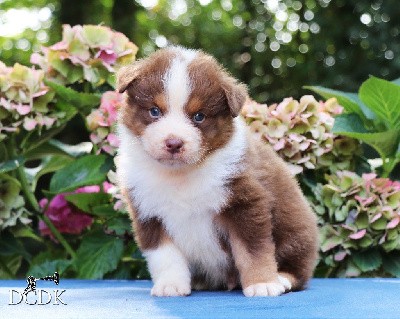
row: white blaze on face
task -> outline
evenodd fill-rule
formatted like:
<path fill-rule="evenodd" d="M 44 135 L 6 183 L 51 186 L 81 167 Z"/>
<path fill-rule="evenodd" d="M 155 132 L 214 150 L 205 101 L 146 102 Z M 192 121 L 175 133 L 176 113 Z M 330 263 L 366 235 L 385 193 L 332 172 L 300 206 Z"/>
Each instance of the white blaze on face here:
<path fill-rule="evenodd" d="M 165 75 L 163 80 L 164 82 L 164 87 L 167 97 L 167 102 L 171 113 L 182 113 L 183 108 L 187 101 L 191 91 L 191 85 L 189 77 L 187 68 L 190 63 L 195 57 L 197 53 L 194 51 L 182 49 L 178 49 L 176 57 L 172 61 L 170 68 Z"/>
<path fill-rule="evenodd" d="M 172 164 L 192 164 L 197 162 L 201 157 L 201 134 L 184 112 L 184 108 L 188 101 L 191 91 L 191 83 L 188 72 L 188 66 L 192 60 L 196 57 L 196 51 L 177 47 L 173 49 L 175 54 L 170 66 L 163 78 L 164 88 L 168 110 L 159 120 L 149 125 L 145 130 L 141 138 L 145 150 L 154 158 L 162 162 Z M 170 154 L 165 150 L 165 140 L 168 138 L 176 138 L 181 139 L 184 143 L 182 153 L 174 154 L 173 159 Z"/>

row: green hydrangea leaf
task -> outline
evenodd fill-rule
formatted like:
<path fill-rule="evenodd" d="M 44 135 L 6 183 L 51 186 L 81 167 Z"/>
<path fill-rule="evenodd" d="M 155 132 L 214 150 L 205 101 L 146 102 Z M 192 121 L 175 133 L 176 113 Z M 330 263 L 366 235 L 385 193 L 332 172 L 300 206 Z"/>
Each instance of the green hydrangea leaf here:
<path fill-rule="evenodd" d="M 364 272 L 371 271 L 378 269 L 382 264 L 382 257 L 380 253 L 377 249 L 371 249 L 366 251 L 354 253 L 352 256 L 352 259 L 355 264 L 360 270 Z"/>
<path fill-rule="evenodd" d="M 332 132 L 337 135 L 341 135 L 346 136 L 357 139 L 368 144 L 377 150 L 380 155 L 384 157 L 387 157 L 395 153 L 398 146 L 398 140 L 400 136 L 400 130 L 390 130 L 382 132 L 376 132 L 372 133 L 367 131 L 362 122 L 360 118 L 355 114 L 342 114 L 336 117 L 334 125 Z"/>
<path fill-rule="evenodd" d="M 93 211 L 93 208 L 100 205 L 109 203 L 111 199 L 110 195 L 106 193 L 75 193 L 73 194 L 69 194 L 65 196 L 66 200 L 81 210 L 85 212 L 90 213 Z"/>
<path fill-rule="evenodd" d="M 19 269 L 21 265 L 22 260 L 22 256 L 18 255 L 12 255 L 14 256 L 10 256 L 5 260 L 5 264 L 6 268 L 1 267 L 0 265 L 0 278 L 3 279 L 15 279 L 15 276 Z"/>
<path fill-rule="evenodd" d="M 12 256 L 16 254 L 23 257 L 27 260 L 29 261 L 31 260 L 31 256 L 29 252 L 24 247 L 19 239 L 15 238 L 14 233 L 13 235 L 10 231 L 6 230 L 7 231 L 2 231 L 0 234 L 0 256 Z"/>
<path fill-rule="evenodd" d="M 28 275 L 36 277 L 36 278 L 41 277 L 47 276 L 52 273 L 57 272 L 61 275 L 64 273 L 71 264 L 70 260 L 61 259 L 58 259 L 54 260 L 47 260 L 42 263 L 38 264 L 32 264 L 27 273 Z"/>
<path fill-rule="evenodd" d="M 112 205 L 108 204 L 104 205 L 101 205 L 97 206 L 92 209 L 91 214 L 94 215 L 101 217 L 111 217 L 116 215 L 117 213 L 114 209 Z"/>
<path fill-rule="evenodd" d="M 400 86 L 385 80 L 374 77 L 371 77 L 361 85 L 359 92 L 359 96 L 366 106 L 370 109 L 385 123 L 389 129 L 400 129 Z"/>
<path fill-rule="evenodd" d="M 72 89 L 56 83 L 51 81 L 45 80 L 46 85 L 52 88 L 57 94 L 59 96 L 65 101 L 69 103 L 79 109 L 85 113 L 89 113 L 93 107 L 97 107 L 100 103 L 101 96 L 96 94 L 84 93 L 78 92 Z"/>
<path fill-rule="evenodd" d="M 23 156 L 19 156 L 10 160 L 0 163 L 0 174 L 12 171 L 23 165 L 25 161 L 25 159 Z"/>
<path fill-rule="evenodd" d="M 126 233 L 127 232 L 131 232 L 131 221 L 128 215 L 120 215 L 120 216 L 109 219 L 106 223 L 107 228 L 112 231 L 117 235 L 122 235 Z"/>
<path fill-rule="evenodd" d="M 70 191 L 82 186 L 100 184 L 106 179 L 106 175 L 113 165 L 112 161 L 104 155 L 87 155 L 72 162 L 54 174 L 50 183 L 50 193 L 58 193 Z"/>
<path fill-rule="evenodd" d="M 394 276 L 400 278 L 400 252 L 398 251 L 397 251 L 383 256 L 383 267 L 385 271 Z"/>
<path fill-rule="evenodd" d="M 116 269 L 123 252 L 123 241 L 117 237 L 109 236 L 100 231 L 91 233 L 84 237 L 78 250 L 77 251 L 77 255 L 74 264 L 78 272 L 78 277 L 88 279 L 101 279 L 107 273 Z"/>

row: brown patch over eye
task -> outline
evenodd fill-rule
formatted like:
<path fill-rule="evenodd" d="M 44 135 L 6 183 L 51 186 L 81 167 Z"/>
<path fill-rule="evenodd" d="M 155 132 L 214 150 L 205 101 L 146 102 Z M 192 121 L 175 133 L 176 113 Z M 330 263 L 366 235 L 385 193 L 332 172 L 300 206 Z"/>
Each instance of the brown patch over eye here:
<path fill-rule="evenodd" d="M 209 153 L 225 145 L 230 139 L 233 133 L 233 120 L 224 91 L 222 87 L 220 76 L 220 68 L 214 59 L 210 59 L 210 57 L 201 54 L 188 66 L 189 75 L 191 82 L 192 91 L 185 109 L 188 116 L 191 120 L 198 113 L 204 113 L 205 119 L 200 123 L 194 123 L 202 133 L 202 141 L 204 149 Z"/>
<path fill-rule="evenodd" d="M 167 111 L 167 105 L 166 98 L 165 94 L 161 93 L 155 95 L 154 100 L 154 106 L 158 107 L 164 115 Z"/>
<path fill-rule="evenodd" d="M 174 51 L 166 50 L 160 50 L 144 60 L 140 64 L 140 69 L 136 71 L 135 77 L 126 89 L 126 99 L 121 111 L 122 113 L 122 122 L 137 136 L 142 135 L 147 125 L 153 123 L 156 119 L 152 118 L 149 111 L 154 107 L 158 107 L 164 115 L 167 110 L 166 98 L 164 92 L 163 78 L 169 67 L 172 60 L 175 55 Z"/>

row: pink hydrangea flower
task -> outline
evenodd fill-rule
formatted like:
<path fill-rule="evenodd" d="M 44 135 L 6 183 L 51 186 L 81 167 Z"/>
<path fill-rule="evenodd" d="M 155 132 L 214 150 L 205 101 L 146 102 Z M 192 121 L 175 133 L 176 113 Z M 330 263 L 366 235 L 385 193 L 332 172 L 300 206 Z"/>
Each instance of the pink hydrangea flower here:
<path fill-rule="evenodd" d="M 37 70 L 16 63 L 13 67 L 8 67 L 0 61 L 0 108 L 2 111 L 0 131 L 12 132 L 21 129 L 28 131 L 45 128 L 48 129 L 59 124 L 58 120 L 65 116 L 53 107 L 52 102 L 52 98 L 55 94 L 43 83 L 44 73 L 42 70 Z M 10 134 L 0 134 L 0 141 L 6 139 Z"/>
<path fill-rule="evenodd" d="M 121 192 L 117 185 L 117 177 L 115 172 L 111 170 L 110 170 L 107 176 L 109 181 L 110 182 L 104 182 L 103 185 L 104 191 L 112 196 L 114 201 L 114 210 L 119 211 L 123 210 L 125 209 L 123 201 Z"/>
<path fill-rule="evenodd" d="M 102 95 L 100 107 L 92 111 L 86 118 L 88 127 L 92 132 L 90 135 L 91 142 L 98 147 L 97 153 L 105 152 L 111 155 L 114 155 L 119 144 L 119 140 L 117 136 L 113 131 L 117 120 L 119 107 L 122 102 L 122 94 L 112 91 L 107 91 Z"/>
<path fill-rule="evenodd" d="M 398 245 L 400 225 L 400 191 L 397 187 L 398 181 L 393 181 L 388 178 L 380 178 L 374 173 L 367 173 L 360 176 L 356 172 L 344 171 L 338 171 L 334 174 L 326 176 L 327 184 L 318 184 L 314 192 L 316 196 L 313 202 L 313 206 L 319 217 L 319 222 L 322 226 L 321 237 L 322 246 L 327 247 L 325 252 L 329 251 L 333 254 L 344 251 L 350 256 L 352 251 L 372 247 L 379 247 L 387 252 L 398 249 Z M 329 243 L 335 243 L 331 248 Z"/>
<path fill-rule="evenodd" d="M 61 233 L 74 234 L 80 234 L 83 230 L 91 225 L 93 221 L 92 217 L 86 214 L 68 202 L 64 197 L 69 193 L 62 193 L 56 195 L 49 203 L 48 199 L 44 198 L 39 202 L 40 208 L 45 209 L 44 213 Z M 72 193 L 96 193 L 100 191 L 100 187 L 97 185 L 92 186 L 87 186 L 79 188 Z M 50 230 L 44 222 L 40 220 L 39 225 L 39 229 L 43 237 L 44 236 L 50 236 L 54 241 L 55 239 Z"/>
<path fill-rule="evenodd" d="M 99 58 L 104 62 L 110 65 L 115 63 L 118 57 L 118 56 L 113 50 L 105 49 L 107 50 L 102 50 L 97 53 L 95 57 L 98 58 Z"/>
<path fill-rule="evenodd" d="M 70 25 L 63 25 L 63 29 L 62 40 L 49 47 L 43 47 L 41 53 L 34 53 L 31 57 L 31 63 L 38 65 L 44 70 L 48 78 L 63 84 L 70 84 L 84 80 L 89 82 L 95 87 L 107 82 L 112 86 L 107 73 L 113 72 L 124 64 L 134 61 L 138 49 L 136 45 L 129 41 L 127 37 L 120 32 L 116 32 L 106 26 L 96 25 L 76 25 L 71 27 Z M 64 61 L 83 71 L 81 77 L 63 72 L 59 67 L 60 61 Z"/>
<path fill-rule="evenodd" d="M 332 132 L 334 121 L 334 116 L 341 113 L 343 109 L 333 97 L 325 102 L 318 102 L 312 95 L 305 95 L 298 101 L 292 98 L 285 98 L 282 102 L 268 106 L 264 104 L 259 104 L 250 100 L 246 101 L 242 113 L 255 136 L 269 143 L 288 164 L 293 174 L 301 173 L 305 169 L 315 169 L 323 167 L 327 167 L 332 171 L 345 168 L 349 169 L 351 165 L 351 160 L 359 147 L 359 143 L 355 140 L 344 137 L 335 136 Z"/>
<path fill-rule="evenodd" d="M 349 235 L 349 238 L 356 240 L 358 240 L 362 238 L 366 235 L 367 231 L 368 230 L 364 229 L 362 230 L 361 230 L 353 234 Z"/>

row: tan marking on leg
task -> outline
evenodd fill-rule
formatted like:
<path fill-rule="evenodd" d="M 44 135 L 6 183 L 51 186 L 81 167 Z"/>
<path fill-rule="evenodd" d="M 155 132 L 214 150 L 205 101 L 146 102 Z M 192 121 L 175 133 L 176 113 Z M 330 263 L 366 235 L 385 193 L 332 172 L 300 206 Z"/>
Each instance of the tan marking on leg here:
<path fill-rule="evenodd" d="M 252 284 L 263 282 L 272 281 L 276 280 L 277 274 L 277 266 L 274 257 L 273 251 L 268 252 L 267 249 L 264 253 L 260 252 L 258 257 L 249 253 L 246 248 L 237 237 L 231 241 L 232 250 L 236 265 L 239 271 L 240 275 L 240 279 L 242 287 L 246 287 Z M 269 247 L 269 248 L 273 250 L 273 247 Z"/>

